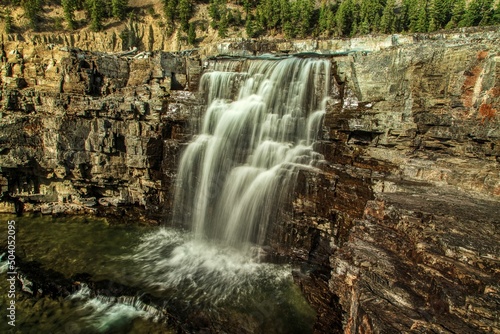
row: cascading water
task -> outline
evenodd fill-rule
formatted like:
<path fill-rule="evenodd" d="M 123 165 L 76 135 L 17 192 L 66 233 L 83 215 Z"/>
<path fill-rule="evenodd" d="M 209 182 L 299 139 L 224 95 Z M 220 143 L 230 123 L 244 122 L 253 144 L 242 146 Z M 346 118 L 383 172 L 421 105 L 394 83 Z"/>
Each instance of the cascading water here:
<path fill-rule="evenodd" d="M 320 128 L 324 110 L 324 102 L 329 91 L 330 64 L 328 60 L 288 58 L 268 60 L 259 59 L 220 62 L 201 78 L 201 92 L 208 103 L 200 133 L 186 149 L 179 168 L 176 196 L 176 219 L 193 226 L 193 234 L 165 227 L 144 233 L 141 229 L 111 227 L 101 222 L 56 224 L 45 221 L 48 217 L 36 219 L 16 217 L 24 236 L 16 243 L 19 253 L 39 260 L 48 268 L 53 267 L 70 277 L 83 271 L 98 281 L 105 279 L 139 290 L 141 295 L 111 296 L 92 293 L 85 287 L 71 297 L 58 302 L 44 302 L 47 311 L 39 321 L 26 316 L 23 325 L 35 332 L 57 332 L 60 326 L 81 332 L 124 333 L 132 325 L 145 329 L 141 332 L 169 332 L 164 325 L 150 323 L 156 319 L 165 319 L 165 312 L 171 312 L 186 332 L 266 333 L 312 333 L 315 314 L 293 283 L 291 265 L 260 263 L 248 249 L 249 244 L 263 244 L 268 225 L 276 216 L 282 199 L 292 188 L 299 169 L 312 168 L 322 157 L 311 149 Z M 6 263 L 0 255 L 0 272 L 7 270 Z M 21 320 L 22 301 L 18 305 Z M 111 283 L 110 292 L 117 290 Z"/>
<path fill-rule="evenodd" d="M 206 73 L 202 76 L 200 89 L 208 105 L 201 128 L 201 132 L 186 148 L 180 163 L 175 200 L 174 219 L 186 225 L 191 225 L 196 237 L 220 240 L 232 246 L 247 247 L 249 243 L 263 244 L 269 221 L 275 218 L 281 201 L 289 192 L 300 168 L 310 168 L 322 157 L 313 151 L 312 143 L 316 140 L 324 113 L 324 103 L 329 93 L 330 61 L 323 59 L 299 58 L 292 57 L 284 59 L 256 59 L 241 61 L 224 61 L 216 63 L 214 71 Z"/>

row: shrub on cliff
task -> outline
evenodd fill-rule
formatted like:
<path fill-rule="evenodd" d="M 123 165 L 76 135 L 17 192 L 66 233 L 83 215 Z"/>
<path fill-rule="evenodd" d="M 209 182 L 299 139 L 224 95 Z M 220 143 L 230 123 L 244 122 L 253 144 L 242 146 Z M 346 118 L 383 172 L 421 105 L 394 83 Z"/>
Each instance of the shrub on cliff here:
<path fill-rule="evenodd" d="M 61 4 L 63 8 L 64 12 L 64 17 L 67 23 L 69 29 L 71 30 L 75 29 L 74 11 L 75 11 L 77 5 L 76 0 L 61 0 Z"/>
<path fill-rule="evenodd" d="M 34 31 L 38 31 L 39 29 L 39 24 L 41 19 L 40 14 L 42 10 L 43 2 L 43 0 L 22 0 L 22 2 L 21 3 L 26 16 L 29 21 L 29 25 Z"/>
<path fill-rule="evenodd" d="M 102 21 L 104 16 L 103 9 L 104 5 L 102 1 L 103 0 L 90 0 L 90 15 L 91 21 L 90 28 L 94 31 L 98 31 L 102 30 L 103 26 L 102 25 Z"/>
<path fill-rule="evenodd" d="M 112 11 L 112 15 L 120 20 L 123 20 L 126 16 L 126 12 L 128 4 L 128 0 L 111 0 Z"/>
<path fill-rule="evenodd" d="M 7 8 L 5 11 L 4 17 L 5 21 L 5 32 L 6 34 L 10 34 L 12 31 L 13 27 L 12 20 L 11 11 Z"/>
<path fill-rule="evenodd" d="M 189 25 L 188 36 L 188 43 L 192 45 L 195 45 L 196 43 L 196 28 L 194 23 L 192 21 Z"/>

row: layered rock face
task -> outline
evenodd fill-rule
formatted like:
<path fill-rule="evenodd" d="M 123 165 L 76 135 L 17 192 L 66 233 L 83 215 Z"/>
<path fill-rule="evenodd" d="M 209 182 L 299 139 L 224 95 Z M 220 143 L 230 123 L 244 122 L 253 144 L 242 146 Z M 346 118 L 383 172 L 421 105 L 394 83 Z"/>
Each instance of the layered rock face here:
<path fill-rule="evenodd" d="M 296 280 L 318 313 L 317 332 L 337 333 L 495 333 L 500 331 L 498 308 L 500 301 L 500 233 L 500 116 L 500 33 L 491 31 L 447 35 L 388 37 L 380 44 L 344 42 L 286 43 L 227 43 L 216 47 L 217 51 L 240 54 L 296 50 L 312 51 L 335 47 L 328 55 L 333 64 L 332 85 L 321 139 L 314 148 L 326 157 L 320 171 L 302 171 L 292 199 L 282 210 L 279 220 L 271 226 L 267 241 L 270 254 L 297 262 L 303 268 L 295 273 Z M 117 213 L 137 206 L 152 218 L 165 219 L 171 209 L 172 187 L 180 150 L 194 132 L 188 121 L 203 111 L 196 90 L 203 63 L 194 56 L 160 53 L 144 54 L 142 59 L 73 51 L 49 50 L 43 45 L 28 50 L 4 49 L 9 62 L 2 63 L 2 112 L 0 140 L 0 157 L 3 211 L 21 209 L 51 213 L 116 209 Z M 349 52 L 361 44 L 363 51 Z"/>
<path fill-rule="evenodd" d="M 145 209 L 147 215 L 160 220 L 169 209 L 171 178 L 175 174 L 178 139 L 185 141 L 178 129 L 187 127 L 189 116 L 196 109 L 198 104 L 194 95 L 184 88 L 195 91 L 201 69 L 199 59 L 166 53 L 144 54 L 138 59 L 78 51 L 48 50 L 46 46 L 31 48 L 28 53 L 22 49 L 5 49 L 2 75 L 1 166 L 3 211 L 40 211 L 44 213 L 63 213 L 94 212 L 96 208 L 136 206 Z"/>
<path fill-rule="evenodd" d="M 276 225 L 270 241 L 278 253 L 310 264 L 295 276 L 319 312 L 318 332 L 371 333 L 495 333 L 500 331 L 498 308 L 499 303 L 500 215 L 500 120 L 497 112 L 500 108 L 500 62 L 497 33 L 488 38 L 476 36 L 454 40 L 441 36 L 429 36 L 425 42 L 392 47 L 372 53 L 357 53 L 332 59 L 336 68 L 331 102 L 324 123 L 324 137 L 315 148 L 325 156 L 326 162 L 321 173 L 303 173 L 292 205 L 285 209 L 283 221 Z M 343 311 L 332 314 L 331 309 L 340 307 Z"/>

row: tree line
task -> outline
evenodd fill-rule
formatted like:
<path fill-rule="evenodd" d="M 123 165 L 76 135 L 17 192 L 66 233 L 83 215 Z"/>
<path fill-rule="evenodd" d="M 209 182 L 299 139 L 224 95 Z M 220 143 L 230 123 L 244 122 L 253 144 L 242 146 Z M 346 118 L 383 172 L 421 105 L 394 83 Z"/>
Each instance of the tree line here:
<path fill-rule="evenodd" d="M 314 36 L 315 37 L 349 37 L 374 33 L 429 32 L 460 27 L 493 25 L 500 24 L 500 1 L 496 0 L 380 0 L 345 0 L 341 1 L 323 0 L 319 5 L 317 0 L 263 0 L 259 1 L 243 0 L 235 3 L 241 3 L 245 10 L 245 25 L 247 34 L 250 38 L 271 33 L 281 33 L 289 38 Z M 225 15 L 234 16 L 226 5 L 226 0 L 210 0 L 211 4 L 217 4 L 221 13 L 211 16 L 214 21 L 224 26 Z"/>
<path fill-rule="evenodd" d="M 195 2 L 188 0 L 162 0 L 167 19 L 174 27 L 177 21 L 184 31 L 192 35 L 194 30 L 193 23 L 189 23 L 197 3 L 209 3 L 210 26 L 218 31 L 219 37 L 227 37 L 230 26 L 236 29 L 245 28 L 247 36 L 252 38 L 271 34 L 282 34 L 288 38 L 323 37 L 350 37 L 373 33 L 432 32 L 444 29 L 451 29 L 460 27 L 481 26 L 500 24 L 500 0 L 342 0 L 303 0 L 203 0 Z"/>
<path fill-rule="evenodd" d="M 472 26 L 480 26 L 500 24 L 500 0 L 320 0 L 171 0 L 161 0 L 168 31 L 172 32 L 178 27 L 187 34 L 189 43 L 194 45 L 196 38 L 196 26 L 192 19 L 198 4 L 207 4 L 210 18 L 210 26 L 218 31 L 219 37 L 226 37 L 230 28 L 245 29 L 248 37 L 257 37 L 270 34 L 283 34 L 286 38 L 325 37 L 349 37 L 373 33 L 431 32 L 443 29 Z M 41 19 L 40 14 L 45 2 L 62 5 L 64 12 L 64 19 L 69 29 L 77 28 L 74 14 L 76 10 L 87 10 L 91 30 L 98 31 L 103 29 L 103 20 L 112 17 L 122 20 L 127 16 L 128 0 L 4 0 L 7 5 L 22 6 L 33 30 L 38 30 Z M 12 30 L 12 18 L 8 8 L 4 13 L 6 33 Z"/>

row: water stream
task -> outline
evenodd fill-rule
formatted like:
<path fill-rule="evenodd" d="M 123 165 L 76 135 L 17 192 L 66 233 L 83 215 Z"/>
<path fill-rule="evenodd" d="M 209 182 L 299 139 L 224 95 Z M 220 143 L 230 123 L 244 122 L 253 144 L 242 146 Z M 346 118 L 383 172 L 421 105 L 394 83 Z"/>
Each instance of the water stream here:
<path fill-rule="evenodd" d="M 313 168 L 315 163 L 322 158 L 311 147 L 318 134 L 330 86 L 330 61 L 325 59 L 304 59 L 291 57 L 283 59 L 257 59 L 242 61 L 223 61 L 215 64 L 213 71 L 204 74 L 201 80 L 201 92 L 208 104 L 201 128 L 201 132 L 186 149 L 180 163 L 175 204 L 175 221 L 191 226 L 197 238 L 215 239 L 237 248 L 247 248 L 252 244 L 264 244 L 269 222 L 276 218 L 279 206 L 292 187 L 299 169 Z"/>
<path fill-rule="evenodd" d="M 174 220 L 192 228 L 190 232 L 166 228 L 149 229 L 129 226 L 110 226 L 104 221 L 87 218 L 77 223 L 67 218 L 31 217 L 17 217 L 18 235 L 17 252 L 27 261 L 37 261 L 46 270 L 54 270 L 68 278 L 83 273 L 90 275 L 94 281 L 107 280 L 128 286 L 163 301 L 163 305 L 190 328 L 214 330 L 213 326 L 230 333 L 307 333 L 312 331 L 315 315 L 293 283 L 291 266 L 260 262 L 251 249 L 265 244 L 268 227 L 277 217 L 280 206 L 291 190 L 300 169 L 314 169 L 316 163 L 323 158 L 311 148 L 320 130 L 326 98 L 329 92 L 330 62 L 324 59 L 304 59 L 291 57 L 283 59 L 260 59 L 218 62 L 201 78 L 200 89 L 207 106 L 199 133 L 186 148 L 180 162 L 175 199 Z M 25 298 L 19 302 L 19 325 L 28 333 L 168 333 L 171 329 L 157 323 L 160 317 L 155 308 L 144 304 L 139 296 L 114 296 L 93 294 L 83 283 L 74 294 L 65 298 L 36 300 Z M 2 308 L 8 301 L 2 296 Z"/>

